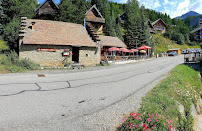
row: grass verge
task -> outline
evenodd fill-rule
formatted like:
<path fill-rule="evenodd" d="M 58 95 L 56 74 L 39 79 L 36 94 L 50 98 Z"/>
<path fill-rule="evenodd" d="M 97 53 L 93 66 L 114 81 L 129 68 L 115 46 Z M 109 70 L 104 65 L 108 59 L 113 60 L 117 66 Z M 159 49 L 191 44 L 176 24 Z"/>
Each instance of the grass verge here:
<path fill-rule="evenodd" d="M 183 65 L 178 65 L 171 71 L 170 72 L 168 77 L 155 87 L 149 92 L 146 95 L 142 100 L 141 108 L 139 109 L 138 113 L 143 115 L 141 119 L 145 121 L 144 125 L 149 125 L 148 121 L 147 120 L 150 115 L 148 116 L 147 114 L 156 114 L 163 116 L 172 121 L 172 126 L 177 130 L 189 130 L 187 131 L 193 130 L 193 117 L 191 114 L 191 105 L 192 103 L 196 106 L 198 100 L 200 96 L 202 89 L 202 84 L 198 75 L 199 72 L 193 70 L 187 66 Z M 135 125 L 137 121 L 137 118 L 133 119 L 130 116 L 121 126 L 116 129 L 119 130 L 126 130 L 130 128 L 129 126 L 127 127 L 126 125 Z M 183 113 L 179 111 L 180 105 L 184 107 Z M 160 130 L 162 127 L 155 129 Z M 162 122 L 161 125 L 162 126 Z"/>

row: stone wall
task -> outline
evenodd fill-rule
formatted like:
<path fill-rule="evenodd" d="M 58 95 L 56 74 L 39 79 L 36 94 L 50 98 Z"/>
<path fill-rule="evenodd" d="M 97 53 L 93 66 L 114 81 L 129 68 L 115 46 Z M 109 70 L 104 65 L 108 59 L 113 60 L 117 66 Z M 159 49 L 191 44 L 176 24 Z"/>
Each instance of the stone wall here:
<path fill-rule="evenodd" d="M 72 49 L 72 47 L 70 46 L 63 46 L 45 45 L 23 45 L 23 43 L 20 47 L 19 52 L 19 58 L 22 59 L 29 59 L 34 62 L 40 64 L 40 66 L 50 66 L 52 67 L 63 66 L 62 62 L 65 58 L 62 54 L 64 51 L 64 49 L 69 49 L 71 53 Z M 56 52 L 38 51 L 37 52 L 37 48 L 52 49 L 56 49 Z M 69 59 L 68 57 L 68 61 L 70 61 L 72 60 L 71 55 Z"/>
<path fill-rule="evenodd" d="M 62 62 L 65 58 L 62 54 L 64 50 L 65 49 L 69 49 L 69 50 L 72 54 L 72 47 L 70 46 L 64 46 L 46 45 L 23 45 L 23 43 L 20 47 L 19 52 L 19 58 L 22 59 L 29 59 L 34 62 L 40 64 L 40 66 L 47 66 L 54 67 L 63 66 Z M 79 64 L 86 66 L 95 66 L 95 65 L 100 63 L 101 57 L 100 51 L 100 47 L 97 48 L 93 47 L 80 47 L 79 52 Z M 37 48 L 50 49 L 56 49 L 56 52 L 38 51 L 37 52 Z M 69 63 L 70 62 L 72 61 L 72 57 L 71 55 L 68 59 Z"/>
<path fill-rule="evenodd" d="M 96 64 L 100 64 L 101 58 L 101 56 L 100 47 L 96 48 L 88 47 L 81 47 L 79 51 L 79 62 L 81 65 L 88 66 L 95 66 Z"/>

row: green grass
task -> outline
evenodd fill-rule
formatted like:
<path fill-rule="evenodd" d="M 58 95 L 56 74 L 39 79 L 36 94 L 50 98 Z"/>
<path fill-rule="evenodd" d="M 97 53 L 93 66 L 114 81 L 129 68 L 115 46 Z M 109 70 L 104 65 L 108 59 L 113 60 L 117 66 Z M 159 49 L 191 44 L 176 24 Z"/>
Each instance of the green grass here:
<path fill-rule="evenodd" d="M 144 113 L 148 114 L 157 113 L 165 116 L 170 119 L 174 122 L 173 124 L 176 129 L 179 130 L 192 130 L 193 124 L 193 118 L 191 115 L 191 104 L 192 102 L 196 106 L 198 100 L 200 96 L 202 87 L 202 84 L 198 75 L 198 73 L 187 66 L 183 65 L 178 65 L 171 71 L 169 76 L 158 85 L 149 92 L 143 99 L 143 100 L 139 113 L 144 114 Z M 183 105 L 185 108 L 185 118 L 182 117 L 179 111 L 179 104 Z"/>
<path fill-rule="evenodd" d="M 154 50 L 155 55 L 156 54 L 166 52 L 170 49 L 178 48 L 182 49 L 193 48 L 200 48 L 200 46 L 189 46 L 185 44 L 184 45 L 180 45 L 173 42 L 169 39 L 166 38 L 159 34 L 155 34 L 154 37 L 153 42 L 154 40 L 157 44 Z"/>

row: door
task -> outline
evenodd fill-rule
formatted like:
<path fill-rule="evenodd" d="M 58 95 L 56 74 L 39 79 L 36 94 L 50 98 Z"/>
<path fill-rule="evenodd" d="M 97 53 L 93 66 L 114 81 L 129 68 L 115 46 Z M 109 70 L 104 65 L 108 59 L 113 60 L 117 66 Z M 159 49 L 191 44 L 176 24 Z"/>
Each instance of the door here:
<path fill-rule="evenodd" d="M 79 63 L 79 47 L 72 47 L 72 54 L 73 52 L 72 57 L 72 61 L 76 62 L 74 63 Z"/>

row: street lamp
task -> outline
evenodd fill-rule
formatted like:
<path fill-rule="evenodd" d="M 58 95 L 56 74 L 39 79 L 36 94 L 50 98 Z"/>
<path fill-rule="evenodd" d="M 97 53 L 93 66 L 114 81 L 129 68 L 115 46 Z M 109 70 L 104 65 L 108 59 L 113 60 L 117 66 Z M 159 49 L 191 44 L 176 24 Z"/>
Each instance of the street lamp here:
<path fill-rule="evenodd" d="M 137 36 L 135 37 L 136 43 L 136 50 L 137 48 L 137 43 L 138 37 Z M 136 58 L 138 55 L 138 51 L 136 51 Z"/>

